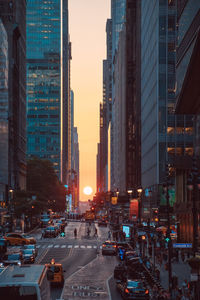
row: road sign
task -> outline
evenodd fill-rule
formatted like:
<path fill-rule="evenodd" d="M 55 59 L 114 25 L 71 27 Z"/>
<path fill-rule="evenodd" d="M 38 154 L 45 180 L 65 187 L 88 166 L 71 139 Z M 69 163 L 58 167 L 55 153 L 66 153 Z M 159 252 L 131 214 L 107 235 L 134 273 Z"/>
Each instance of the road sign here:
<path fill-rule="evenodd" d="M 173 248 L 192 248 L 192 243 L 174 243 L 173 246 Z"/>

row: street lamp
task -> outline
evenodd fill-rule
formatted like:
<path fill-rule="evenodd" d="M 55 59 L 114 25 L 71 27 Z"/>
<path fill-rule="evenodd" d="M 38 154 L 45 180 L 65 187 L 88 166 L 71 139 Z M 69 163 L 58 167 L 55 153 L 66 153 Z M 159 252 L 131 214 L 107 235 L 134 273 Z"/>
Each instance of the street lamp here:
<path fill-rule="evenodd" d="M 138 217 L 139 225 L 141 225 L 141 201 L 142 187 L 138 187 L 137 191 L 138 193 L 138 197 L 139 195 L 138 200 Z"/>

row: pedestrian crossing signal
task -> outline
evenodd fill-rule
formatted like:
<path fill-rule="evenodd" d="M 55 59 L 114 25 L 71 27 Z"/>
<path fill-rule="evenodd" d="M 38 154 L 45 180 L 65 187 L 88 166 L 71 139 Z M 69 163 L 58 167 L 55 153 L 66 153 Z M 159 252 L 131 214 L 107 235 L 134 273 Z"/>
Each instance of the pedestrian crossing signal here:
<path fill-rule="evenodd" d="M 63 237 L 65 237 L 65 232 L 61 232 L 60 236 Z"/>
<path fill-rule="evenodd" d="M 166 243 L 169 243 L 170 239 L 171 238 L 167 237 L 165 239 Z"/>

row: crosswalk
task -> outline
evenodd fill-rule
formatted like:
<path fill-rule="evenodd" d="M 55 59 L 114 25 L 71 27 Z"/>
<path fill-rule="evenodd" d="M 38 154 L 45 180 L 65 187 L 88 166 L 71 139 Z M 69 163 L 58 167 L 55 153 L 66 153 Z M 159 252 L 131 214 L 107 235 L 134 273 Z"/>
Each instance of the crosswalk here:
<path fill-rule="evenodd" d="M 36 246 L 36 248 L 41 249 L 50 249 L 52 248 L 57 249 L 61 248 L 59 249 L 66 249 L 64 248 L 72 249 L 70 248 L 79 249 L 97 249 L 97 245 L 76 245 L 68 244 L 70 245 L 54 244 L 56 245 L 52 244 L 50 244 L 40 245 L 40 244 Z M 98 247 L 101 249 L 102 247 L 103 246 Z"/>

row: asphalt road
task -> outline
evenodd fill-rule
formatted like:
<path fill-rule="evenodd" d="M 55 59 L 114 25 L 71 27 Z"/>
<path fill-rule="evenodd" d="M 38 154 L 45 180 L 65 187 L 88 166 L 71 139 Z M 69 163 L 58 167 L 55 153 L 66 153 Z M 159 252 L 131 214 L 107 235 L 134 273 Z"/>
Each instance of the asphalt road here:
<path fill-rule="evenodd" d="M 65 237 L 47 238 L 41 238 L 41 229 L 38 229 L 30 235 L 34 236 L 37 240 L 38 255 L 35 263 L 44 264 L 50 262 L 53 257 L 56 262 L 62 263 L 64 271 L 65 283 L 63 289 L 59 288 L 53 287 L 51 291 L 51 300 L 62 299 L 68 300 L 87 299 L 92 299 L 97 298 L 100 300 L 117 300 L 122 298 L 120 296 L 116 291 L 114 280 L 112 278 L 114 267 L 118 262 L 115 256 L 102 256 L 101 251 L 101 244 L 107 239 L 109 228 L 100 227 L 96 224 L 92 223 L 90 227 L 88 223 L 82 222 L 69 221 L 65 229 Z M 94 236 L 95 225 L 98 231 L 98 238 Z M 87 237 L 87 230 L 88 226 L 91 230 L 90 237 Z M 77 228 L 77 238 L 74 238 L 74 229 Z"/>

